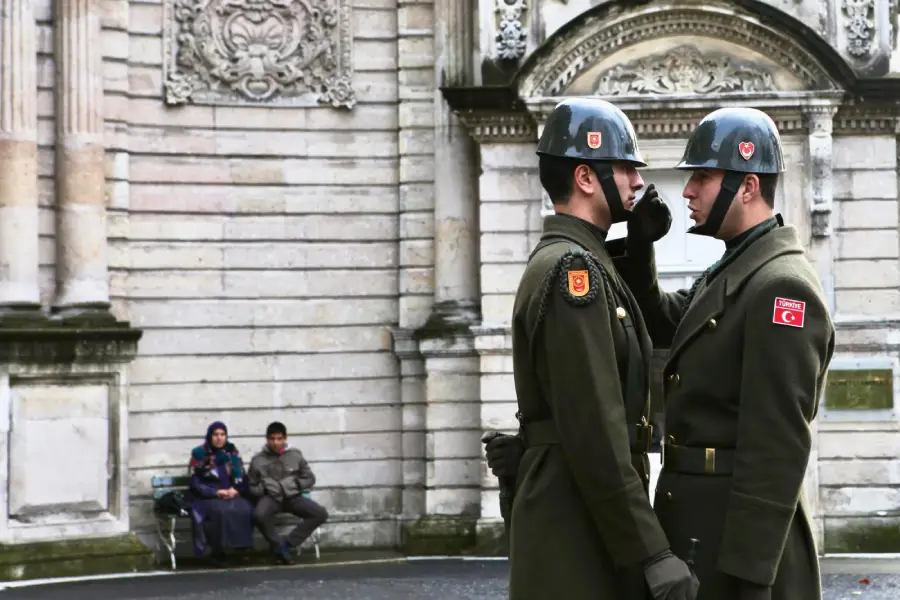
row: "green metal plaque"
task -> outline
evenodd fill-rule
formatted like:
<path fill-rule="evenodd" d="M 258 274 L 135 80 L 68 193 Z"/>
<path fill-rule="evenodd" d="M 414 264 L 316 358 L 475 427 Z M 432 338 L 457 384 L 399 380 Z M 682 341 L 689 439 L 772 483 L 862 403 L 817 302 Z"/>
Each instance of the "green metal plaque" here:
<path fill-rule="evenodd" d="M 889 369 L 832 369 L 828 371 L 825 393 L 825 408 L 834 411 L 878 410 L 889 410 L 893 408 L 893 371 Z"/>

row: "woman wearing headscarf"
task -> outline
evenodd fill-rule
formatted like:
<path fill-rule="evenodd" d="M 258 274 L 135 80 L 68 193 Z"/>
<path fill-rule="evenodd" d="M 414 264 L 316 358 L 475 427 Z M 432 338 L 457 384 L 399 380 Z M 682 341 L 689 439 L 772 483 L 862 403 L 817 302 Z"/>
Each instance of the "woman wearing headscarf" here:
<path fill-rule="evenodd" d="M 244 497 L 247 492 L 243 465 L 237 448 L 229 442 L 226 424 L 216 421 L 208 427 L 204 444 L 192 449 L 189 467 L 191 475 L 191 491 L 194 497 L 192 504 L 192 523 L 194 547 L 196 556 L 203 556 L 206 546 L 210 547 L 212 560 L 219 565 L 224 564 L 226 548 L 249 548 L 253 546 L 252 504 Z"/>

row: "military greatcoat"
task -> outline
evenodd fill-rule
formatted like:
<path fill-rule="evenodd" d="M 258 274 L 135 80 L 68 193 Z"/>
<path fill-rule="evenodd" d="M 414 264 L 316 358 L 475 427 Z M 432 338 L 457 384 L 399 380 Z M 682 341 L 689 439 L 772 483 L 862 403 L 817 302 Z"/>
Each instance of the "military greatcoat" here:
<path fill-rule="evenodd" d="M 641 563 L 669 546 L 648 500 L 649 464 L 646 451 L 649 446 L 649 399 L 646 375 L 652 348 L 634 300 L 617 276 L 602 240 L 602 231 L 568 214 L 546 217 L 542 239 L 525 270 L 515 298 L 512 333 L 515 384 L 526 449 L 517 474 L 517 489 L 511 516 L 509 600 L 590 599 L 643 600 L 647 592 Z M 641 381 L 641 390 L 634 392 L 634 382 Z"/>
<path fill-rule="evenodd" d="M 806 258 L 794 226 L 781 226 L 772 229 L 753 240 L 712 279 L 699 284 L 690 303 L 686 292 L 663 293 L 658 284 L 652 250 L 645 258 L 619 255 L 615 264 L 637 299 L 655 345 L 670 350 L 665 368 L 665 425 L 664 466 L 657 485 L 654 508 L 676 555 L 687 560 L 694 544 L 700 600 L 738 599 L 742 580 L 770 588 L 771 600 L 820 600 L 821 588 L 817 554 L 801 490 L 811 450 L 810 422 L 815 417 L 826 371 L 834 350 L 835 332 L 817 275 Z"/>

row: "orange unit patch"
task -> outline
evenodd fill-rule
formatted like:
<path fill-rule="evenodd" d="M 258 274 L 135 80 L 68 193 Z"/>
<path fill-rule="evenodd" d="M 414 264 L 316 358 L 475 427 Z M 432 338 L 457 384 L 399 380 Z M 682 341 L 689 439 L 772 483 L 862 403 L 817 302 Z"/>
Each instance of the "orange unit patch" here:
<path fill-rule="evenodd" d="M 587 270 L 579 270 L 577 271 L 568 271 L 568 290 L 571 295 L 577 297 L 584 297 L 590 290 L 589 274 Z"/>

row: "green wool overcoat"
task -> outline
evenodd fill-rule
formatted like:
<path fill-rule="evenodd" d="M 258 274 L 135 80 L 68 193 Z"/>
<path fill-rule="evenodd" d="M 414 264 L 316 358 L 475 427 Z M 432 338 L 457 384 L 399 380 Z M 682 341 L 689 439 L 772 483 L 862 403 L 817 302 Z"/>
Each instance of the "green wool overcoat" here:
<path fill-rule="evenodd" d="M 536 436 L 527 424 L 524 437 L 527 447 L 517 474 L 517 490 L 511 517 L 509 583 L 509 600 L 645 600 L 646 589 L 641 562 L 669 547 L 648 499 L 649 465 L 645 446 L 641 452 L 630 440 L 627 425 L 649 421 L 647 378 L 652 347 L 635 302 L 617 276 L 603 243 L 589 224 L 568 215 L 555 215 L 545 218 L 542 241 L 562 237 L 560 242 L 538 249 L 524 271 L 516 296 L 512 324 L 513 366 L 519 412 L 525 421 L 551 423 L 557 439 L 548 444 L 546 431 Z M 627 402 L 625 390 L 631 356 L 643 371 L 642 391 Z M 577 257 L 566 263 L 566 256 L 584 250 L 597 259 Z M 629 347 L 629 338 L 639 345 Z"/>
<path fill-rule="evenodd" d="M 646 257 L 626 256 L 620 247 L 612 249 L 617 269 L 635 295 L 656 348 L 670 348 L 663 375 L 665 383 L 665 450 L 670 446 L 727 449 L 716 455 L 730 473 L 715 475 L 677 473 L 663 466 L 653 505 L 674 553 L 686 560 L 694 537 L 700 600 L 737 600 L 741 580 L 771 587 L 771 600 L 821 600 L 821 587 L 817 553 L 801 491 L 811 450 L 810 423 L 815 417 L 828 366 L 834 350 L 835 331 L 817 274 L 807 259 L 794 226 L 780 226 L 757 238 L 709 281 L 700 284 L 689 306 L 684 305 L 687 292 L 663 293 L 659 287 L 652 250 Z"/>

